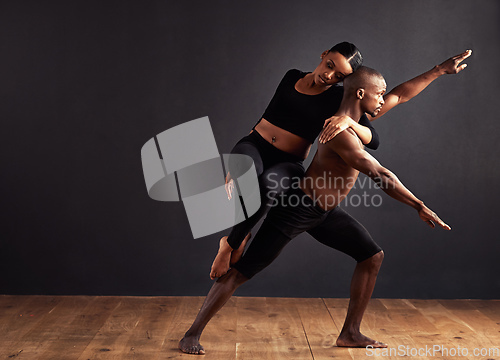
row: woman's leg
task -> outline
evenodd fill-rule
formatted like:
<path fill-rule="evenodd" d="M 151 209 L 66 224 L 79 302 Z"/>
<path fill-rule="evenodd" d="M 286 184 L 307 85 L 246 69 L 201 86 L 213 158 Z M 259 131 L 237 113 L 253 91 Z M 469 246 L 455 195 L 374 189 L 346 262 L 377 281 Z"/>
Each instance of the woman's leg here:
<path fill-rule="evenodd" d="M 261 201 L 261 205 L 258 211 L 247 219 L 233 227 L 227 239 L 221 239 L 220 249 L 212 267 L 210 275 L 212 279 L 227 272 L 231 263 L 237 262 L 243 251 L 245 244 L 241 244 L 244 240 L 248 240 L 247 236 L 252 228 L 256 225 L 259 220 L 263 218 L 276 202 L 277 198 L 291 188 L 292 184 L 302 178 L 304 174 L 304 169 L 301 163 L 297 162 L 282 162 L 274 165 L 263 171 L 259 178 L 259 185 Z M 236 256 L 231 257 L 231 253 L 234 249 L 238 249 Z"/>
<path fill-rule="evenodd" d="M 300 179 L 304 176 L 304 169 L 301 163 L 283 162 L 274 165 L 264 171 L 259 177 L 259 184 L 261 201 L 261 205 L 258 211 L 246 220 L 238 224 L 233 227 L 227 240 L 228 244 L 234 249 L 237 249 L 246 235 L 257 223 L 261 219 L 267 214 L 271 207 L 275 204 L 277 197 L 284 193 L 291 188 L 292 184 Z"/>
<path fill-rule="evenodd" d="M 241 256 L 246 244 L 251 234 L 245 233 L 239 242 L 238 248 L 233 249 L 227 242 L 228 236 L 224 236 L 220 240 L 218 253 L 215 258 L 212 265 L 210 276 L 212 280 L 223 275 L 228 271 L 230 264 L 236 262 Z M 256 143 L 248 141 L 243 141 L 236 144 L 232 150 L 230 155 L 245 155 L 251 157 L 258 177 L 264 172 L 264 162 L 261 155 L 261 150 Z M 237 156 L 229 156 L 228 169 L 232 179 L 236 182 L 236 187 L 234 191 L 238 191 L 237 179 L 248 170 L 247 165 L 237 160 L 239 160 Z M 235 213 L 235 218 L 238 218 L 242 214 Z"/>

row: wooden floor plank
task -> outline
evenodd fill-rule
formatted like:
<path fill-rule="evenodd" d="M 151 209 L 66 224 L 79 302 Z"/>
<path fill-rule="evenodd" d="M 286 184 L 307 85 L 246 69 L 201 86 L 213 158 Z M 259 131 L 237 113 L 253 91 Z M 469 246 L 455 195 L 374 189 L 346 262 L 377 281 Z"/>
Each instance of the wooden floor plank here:
<path fill-rule="evenodd" d="M 96 359 L 127 359 L 131 358 L 131 351 L 127 346 L 127 342 L 137 326 L 142 316 L 143 306 L 151 300 L 152 298 L 122 297 L 119 303 L 113 310 L 95 336 L 78 358 L 79 360 Z"/>
<path fill-rule="evenodd" d="M 416 309 L 414 305 L 412 303 L 405 299 L 378 299 L 385 307 L 385 308 L 390 310 L 393 309 Z"/>
<path fill-rule="evenodd" d="M 336 341 L 340 332 L 332 318 L 323 300 L 319 298 L 313 298 L 309 299 L 296 299 L 296 306 L 310 346 L 313 356 L 315 360 L 330 359 L 333 357 L 340 357 L 346 359 L 352 358 L 348 349 L 336 347 Z"/>
<path fill-rule="evenodd" d="M 454 315 L 461 320 L 475 333 L 480 335 L 485 338 L 490 340 L 491 345 L 494 346 L 500 344 L 500 324 L 495 323 L 494 321 L 482 313 L 467 301 L 459 301 L 448 300 L 439 302 Z"/>
<path fill-rule="evenodd" d="M 483 314 L 488 317 L 500 326 L 500 300 L 469 300 L 469 303 L 473 306 Z"/>
<path fill-rule="evenodd" d="M 450 311 L 437 300 L 410 300 L 422 313 L 440 332 L 440 336 L 436 338 L 435 345 L 440 346 L 443 350 L 438 353 L 443 353 L 442 357 L 450 359 L 456 358 L 455 352 L 459 349 L 466 349 L 468 356 L 462 356 L 459 358 L 474 358 L 471 354 L 475 348 L 487 348 L 491 347 L 491 341 L 487 338 L 476 332 L 474 328 L 463 320 L 462 316 L 458 316 L 455 312 L 466 311 L 468 310 L 456 310 Z M 458 308 L 462 308 L 467 305 L 455 303 L 453 307 Z"/>
<path fill-rule="evenodd" d="M 18 297 L 20 296 L 4 296 L 0 296 L 0 345 L 9 335 L 15 326 L 20 327 L 25 327 L 25 324 L 21 324 L 20 320 L 33 320 L 34 315 L 29 309 L 33 306 L 42 307 L 42 304 L 38 305 L 36 299 L 28 296 Z M 49 311 L 55 304 L 51 304 Z M 39 316 L 38 315 L 36 319 L 37 321 Z"/>
<path fill-rule="evenodd" d="M 6 349 L 9 353 L 9 357 L 16 355 L 21 359 L 41 359 L 44 351 L 55 342 L 58 342 L 60 338 L 74 319 L 79 316 L 84 308 L 95 299 L 95 297 L 83 296 L 69 296 L 65 297 L 58 297 L 58 303 L 54 305 L 53 298 L 38 298 L 37 301 L 43 301 L 47 303 L 32 309 L 35 318 L 38 311 L 40 315 L 40 319 L 26 332 L 15 341 L 11 342 Z M 49 310 L 50 306 L 53 309 Z"/>
<path fill-rule="evenodd" d="M 48 345 L 40 356 L 42 358 L 64 360 L 73 360 L 78 358 L 83 352 L 112 313 L 120 303 L 120 297 L 98 297 L 91 301 L 68 325 L 57 324 L 60 330 L 57 340 Z"/>
<path fill-rule="evenodd" d="M 276 329 L 274 318 L 279 316 L 275 311 L 274 307 L 269 308 L 267 298 L 238 298 L 237 306 L 238 310 L 237 338 L 236 357 L 237 360 L 242 359 L 290 359 L 290 354 L 279 337 L 283 335 Z M 308 355 L 304 360 L 312 358 L 310 351 Z"/>
<path fill-rule="evenodd" d="M 269 321 L 272 325 L 271 329 L 275 337 L 274 336 L 275 345 L 279 354 L 283 354 L 283 358 L 289 358 L 312 359 L 312 355 L 307 336 L 304 330 L 299 313 L 297 309 L 297 303 L 301 300 L 286 298 L 267 298 L 268 314 Z"/>
<path fill-rule="evenodd" d="M 18 312 L 21 307 L 27 302 L 31 300 L 31 297 L 27 296 L 5 295 L 0 295 L 0 320 L 2 315 L 13 311 Z"/>
<path fill-rule="evenodd" d="M 62 299 L 61 297 L 41 296 L 16 296 L 18 304 L 12 308 L 9 308 L 2 312 L 2 316 L 0 322 L 0 357 L 13 355 L 22 353 L 23 349 L 18 347 L 19 340 L 34 327 L 39 323 L 43 321 L 45 316 L 51 312 L 54 308 Z"/>

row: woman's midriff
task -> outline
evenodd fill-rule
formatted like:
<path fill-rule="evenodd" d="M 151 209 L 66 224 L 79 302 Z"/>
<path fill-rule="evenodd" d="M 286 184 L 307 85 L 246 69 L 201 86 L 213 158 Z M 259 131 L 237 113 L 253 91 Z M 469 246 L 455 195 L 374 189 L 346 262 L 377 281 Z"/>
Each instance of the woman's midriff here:
<path fill-rule="evenodd" d="M 256 125 L 254 129 L 267 141 L 277 148 L 286 152 L 305 159 L 309 153 L 312 144 L 307 140 L 301 137 L 270 123 L 267 119 L 262 118 L 260 122 Z"/>

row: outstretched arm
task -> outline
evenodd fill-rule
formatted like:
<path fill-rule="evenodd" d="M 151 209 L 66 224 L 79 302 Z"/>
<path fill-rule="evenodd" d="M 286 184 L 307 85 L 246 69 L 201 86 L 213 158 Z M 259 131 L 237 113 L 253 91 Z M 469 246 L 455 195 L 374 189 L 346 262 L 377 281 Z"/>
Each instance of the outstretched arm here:
<path fill-rule="evenodd" d="M 395 199 L 412 207 L 417 210 L 421 219 L 429 224 L 429 226 L 434 227 L 436 223 L 448 231 L 452 229 L 446 224 L 431 210 L 402 184 L 394 173 L 384 167 L 372 156 L 362 148 L 354 134 L 344 131 L 331 141 L 327 145 L 341 157 L 348 165 L 365 174 L 377 183 L 382 190 Z"/>
<path fill-rule="evenodd" d="M 374 117 L 367 115 L 370 120 L 374 120 L 379 118 L 396 106 L 405 102 L 413 98 L 426 88 L 429 84 L 439 77 L 446 74 L 456 74 L 466 68 L 467 64 L 460 64 L 472 54 L 472 50 L 468 50 L 451 58 L 436 66 L 430 70 L 414 78 L 399 85 L 384 96 L 385 103 L 382 107 L 381 111 Z"/>
<path fill-rule="evenodd" d="M 384 96 L 385 103 L 379 113 L 374 117 L 366 115 L 370 121 L 372 121 L 379 118 L 396 106 L 405 102 L 413 98 L 426 88 L 429 84 L 442 75 L 447 74 L 456 74 L 466 68 L 467 64 L 460 63 L 472 54 L 472 50 L 468 50 L 463 53 L 457 55 L 447 60 L 428 71 L 410 80 L 403 83 L 396 87 Z M 372 127 L 370 130 L 360 119 L 359 124 L 347 116 L 333 116 L 325 121 L 324 128 L 319 138 L 319 143 L 326 143 L 343 131 L 349 127 L 354 130 L 362 142 L 370 148 L 375 150 L 378 146 L 378 136 Z"/>

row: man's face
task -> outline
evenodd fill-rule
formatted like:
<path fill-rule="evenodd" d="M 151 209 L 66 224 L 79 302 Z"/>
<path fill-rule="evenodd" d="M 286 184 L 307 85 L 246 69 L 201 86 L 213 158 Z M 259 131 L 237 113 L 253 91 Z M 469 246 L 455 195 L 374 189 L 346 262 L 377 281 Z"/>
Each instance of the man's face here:
<path fill-rule="evenodd" d="M 379 113 L 384 103 L 383 95 L 385 94 L 386 90 L 386 84 L 384 78 L 374 77 L 370 83 L 370 84 L 365 87 L 365 91 L 364 96 L 362 100 L 362 110 L 370 115 L 374 117 Z"/>

